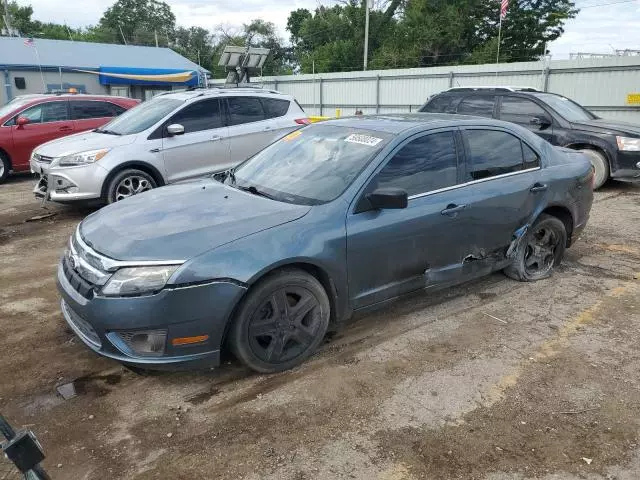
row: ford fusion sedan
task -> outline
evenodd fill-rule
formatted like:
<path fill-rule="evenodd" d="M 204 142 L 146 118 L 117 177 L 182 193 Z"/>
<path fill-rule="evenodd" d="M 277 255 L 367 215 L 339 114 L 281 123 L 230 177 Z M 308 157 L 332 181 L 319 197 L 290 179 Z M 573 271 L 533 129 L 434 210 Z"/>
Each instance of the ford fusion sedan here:
<path fill-rule="evenodd" d="M 227 169 L 248 158 L 280 137 L 310 122 L 294 98 L 274 91 L 249 88 L 233 89 L 203 89 L 163 94 L 135 108 L 104 126 L 93 131 L 45 144 L 35 150 L 31 159 L 31 170 L 41 175 L 34 190 L 35 196 L 62 203 L 79 202 L 112 203 L 157 187 Z"/>
<path fill-rule="evenodd" d="M 506 122 L 461 116 L 418 114 L 337 119 L 311 125 L 287 135 L 217 180 L 210 179 L 153 190 L 106 207 L 86 218 L 77 228 L 60 263 L 57 276 L 64 317 L 76 333 L 95 352 L 130 365 L 146 368 L 216 366 L 222 349 L 229 347 L 248 367 L 260 372 L 275 372 L 298 365 L 315 351 L 328 329 L 334 329 L 355 312 L 375 307 L 408 292 L 446 287 L 503 269 L 508 276 L 527 282 L 548 277 L 586 225 L 592 201 L 593 168 L 583 154 L 554 147 L 524 128 Z"/>
<path fill-rule="evenodd" d="M 43 143 L 79 132 L 94 129 L 108 122 L 113 118 L 138 104 L 138 100 L 114 96 L 73 94 L 36 94 L 17 97 L 0 109 L 0 182 L 6 179 L 10 172 L 22 172 L 30 170 L 30 157 L 34 148 Z"/>

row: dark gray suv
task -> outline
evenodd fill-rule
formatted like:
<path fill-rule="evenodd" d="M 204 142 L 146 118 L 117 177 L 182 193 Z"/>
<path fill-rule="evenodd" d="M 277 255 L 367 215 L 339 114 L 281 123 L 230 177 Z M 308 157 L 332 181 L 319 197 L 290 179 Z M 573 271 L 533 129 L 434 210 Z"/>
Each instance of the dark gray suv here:
<path fill-rule="evenodd" d="M 548 276 L 586 225 L 592 201 L 593 170 L 583 154 L 554 147 L 527 130 L 510 123 L 461 116 L 418 114 L 337 119 L 294 131 L 219 178 L 149 191 L 109 206 L 87 217 L 78 227 L 60 263 L 57 276 L 64 316 L 77 335 L 94 351 L 127 364 L 145 367 L 217 365 L 224 344 L 252 369 L 268 373 L 294 367 L 314 352 L 326 333 L 359 310 L 369 309 L 408 292 L 457 284 L 502 268 L 512 278 L 531 282 Z"/>

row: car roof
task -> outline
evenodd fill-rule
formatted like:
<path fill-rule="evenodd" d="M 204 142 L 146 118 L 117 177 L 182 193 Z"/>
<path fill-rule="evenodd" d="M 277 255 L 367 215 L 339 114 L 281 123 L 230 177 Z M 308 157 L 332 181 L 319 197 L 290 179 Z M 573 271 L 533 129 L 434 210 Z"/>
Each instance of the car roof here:
<path fill-rule="evenodd" d="M 223 95 L 230 96 L 250 94 L 256 96 L 281 97 L 290 101 L 293 97 L 275 90 L 255 87 L 222 88 L 212 87 L 207 88 L 199 88 L 166 92 L 157 95 L 168 98 L 174 98 L 185 101 L 191 99 L 201 97 L 213 97 Z"/>
<path fill-rule="evenodd" d="M 136 100 L 128 97 L 108 95 L 91 94 L 69 93 L 48 93 L 46 94 L 28 94 L 17 96 L 16 98 L 34 101 L 48 99 L 52 100 L 61 98 L 66 99 L 75 99 L 94 100 L 92 99 L 109 100 L 137 101 Z"/>
<path fill-rule="evenodd" d="M 394 134 L 398 134 L 416 128 L 428 126 L 432 128 L 463 125 L 488 125 L 503 126 L 508 124 L 506 122 L 475 116 L 453 114 L 437 113 L 408 113 L 406 114 L 381 114 L 362 116 L 346 117 L 324 121 L 319 124 L 324 124 L 356 128 Z"/>

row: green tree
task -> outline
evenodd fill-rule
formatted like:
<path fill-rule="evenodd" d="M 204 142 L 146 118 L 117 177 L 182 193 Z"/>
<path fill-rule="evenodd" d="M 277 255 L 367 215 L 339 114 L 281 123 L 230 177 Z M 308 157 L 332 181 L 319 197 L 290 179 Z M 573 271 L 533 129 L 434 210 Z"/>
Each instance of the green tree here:
<path fill-rule="evenodd" d="M 168 4 L 158 0 L 118 0 L 105 11 L 99 23 L 99 27 L 107 32 L 110 37 L 115 33 L 120 35 L 118 43 L 132 43 L 140 45 L 155 45 L 157 36 L 160 45 L 167 46 L 175 29 L 176 18 Z"/>

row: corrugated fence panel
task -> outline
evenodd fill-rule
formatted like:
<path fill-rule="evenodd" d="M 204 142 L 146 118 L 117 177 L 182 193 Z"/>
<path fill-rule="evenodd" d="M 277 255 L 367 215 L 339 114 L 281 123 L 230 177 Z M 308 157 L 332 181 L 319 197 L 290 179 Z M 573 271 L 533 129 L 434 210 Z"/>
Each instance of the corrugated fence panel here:
<path fill-rule="evenodd" d="M 496 69 L 494 64 L 371 71 L 342 72 L 274 77 L 255 77 L 253 81 L 295 97 L 309 115 L 335 115 L 336 108 L 340 109 L 342 115 L 352 115 L 357 107 L 365 113 L 386 113 L 414 111 L 431 96 L 452 86 L 528 86 L 544 90 L 546 85 L 547 91 L 564 95 L 591 109 L 597 114 L 604 117 L 640 123 L 640 107 L 627 105 L 627 94 L 640 92 L 640 57 L 614 57 L 612 58 L 529 62 L 502 64 Z M 221 82 L 215 79 L 212 84 Z"/>

